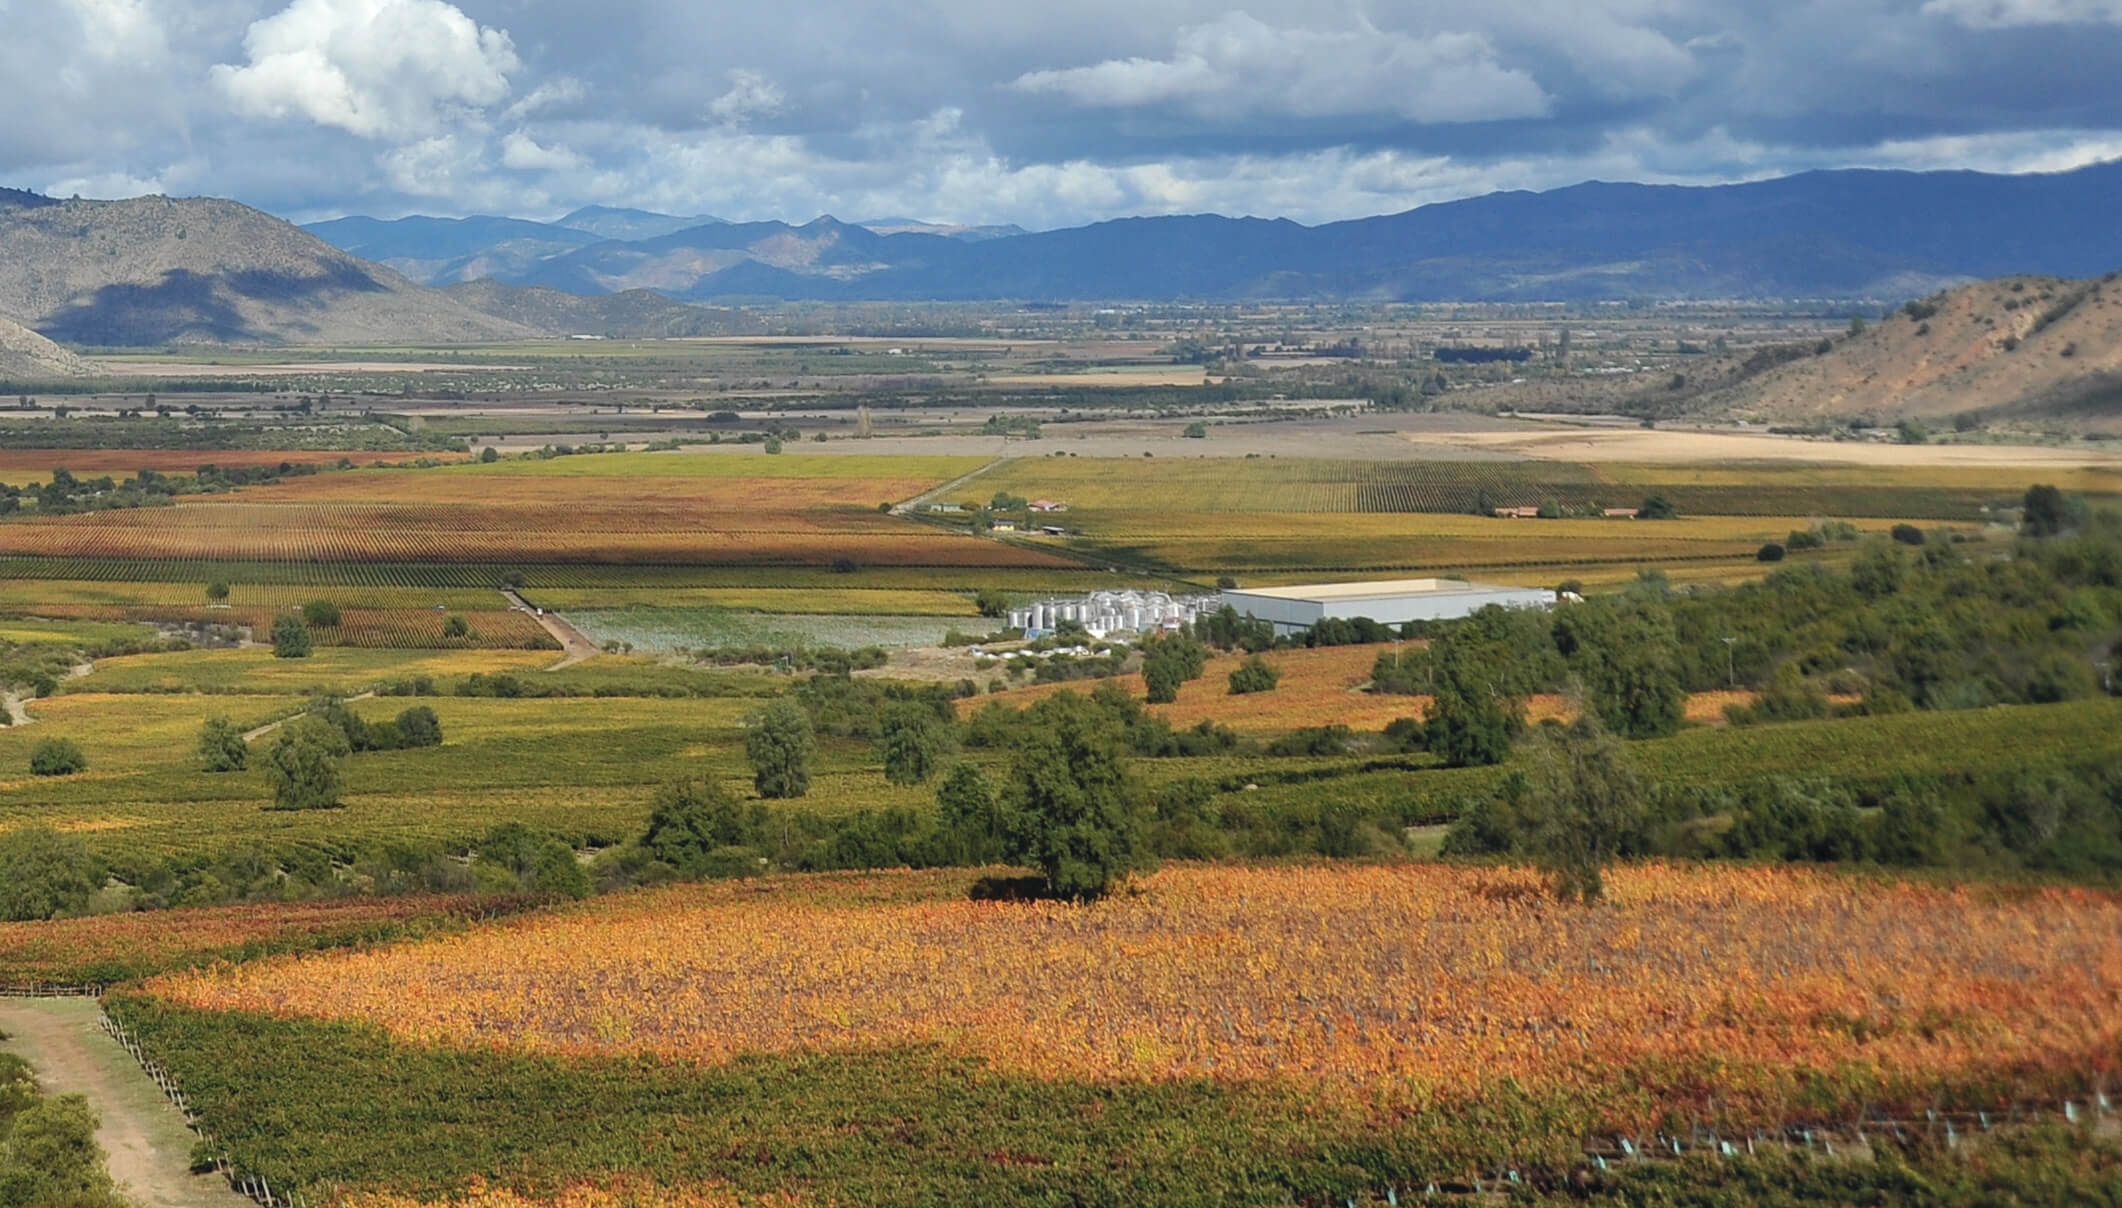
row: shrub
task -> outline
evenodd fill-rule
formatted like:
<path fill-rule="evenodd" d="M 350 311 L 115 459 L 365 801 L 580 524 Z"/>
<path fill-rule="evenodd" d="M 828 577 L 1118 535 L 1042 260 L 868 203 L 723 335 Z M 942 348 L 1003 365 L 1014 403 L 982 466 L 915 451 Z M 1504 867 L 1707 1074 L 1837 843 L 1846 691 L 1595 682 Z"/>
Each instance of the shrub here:
<path fill-rule="evenodd" d="M 1302 728 L 1276 739 L 1265 748 L 1265 754 L 1280 757 L 1318 757 L 1348 755 L 1354 736 L 1352 729 L 1344 724 L 1336 723 L 1323 726 Z"/>
<path fill-rule="evenodd" d="M 304 622 L 309 626 L 315 628 L 327 628 L 339 626 L 341 620 L 340 608 L 334 602 L 327 600 L 315 600 L 304 604 L 301 611 Z"/>
<path fill-rule="evenodd" d="M 682 780 L 664 784 L 656 793 L 647 827 L 641 841 L 642 848 L 655 858 L 689 876 L 707 876 L 711 854 L 741 844 L 747 836 L 744 816 L 736 799 L 715 781 Z"/>
<path fill-rule="evenodd" d="M 103 870 L 79 837 L 61 834 L 43 825 L 32 825 L 0 833 L 0 921 L 38 921 L 83 909 L 104 880 Z"/>
<path fill-rule="evenodd" d="M 782 699 L 749 718 L 745 743 L 747 757 L 754 773 L 755 787 L 762 797 L 773 799 L 800 798 L 808 793 L 811 763 L 816 753 L 816 742 L 810 719 L 804 710 L 792 700 Z"/>
<path fill-rule="evenodd" d="M 54 738 L 41 741 L 33 748 L 30 760 L 30 771 L 36 776 L 63 776 L 77 774 L 87 769 L 87 761 L 79 746 L 69 739 Z"/>
<path fill-rule="evenodd" d="M 1920 528 L 1911 524 L 1901 523 L 1893 526 L 1890 532 L 1891 539 L 1901 544 L 1918 547 L 1925 545 L 1925 534 Z"/>
<path fill-rule="evenodd" d="M 319 726 L 294 722 L 283 728 L 268 753 L 265 771 L 274 791 L 273 808 L 285 811 L 337 808 L 342 786 L 333 744 L 323 737 Z"/>
<path fill-rule="evenodd" d="M 470 637 L 471 629 L 466 619 L 462 615 L 452 614 L 445 619 L 442 631 L 443 637 L 447 639 L 460 639 Z"/>
<path fill-rule="evenodd" d="M 1757 560 L 1764 563 L 1773 563 L 1782 561 L 1785 556 L 1786 550 L 1784 545 L 1774 542 L 1769 542 L 1762 545 L 1757 552 Z"/>
<path fill-rule="evenodd" d="M 422 748 L 440 746 L 444 740 L 439 718 L 433 709 L 427 706 L 415 706 L 402 711 L 397 717 L 394 724 L 399 746 L 403 748 Z"/>
<path fill-rule="evenodd" d="M 282 614 L 275 621 L 272 633 L 274 655 L 278 658 L 305 658 L 311 655 L 313 647 L 310 631 L 301 618 L 293 614 Z"/>
<path fill-rule="evenodd" d="M 1258 655 L 1252 655 L 1229 675 L 1229 690 L 1231 695 L 1242 695 L 1270 691 L 1279 684 L 1280 673 Z"/>
<path fill-rule="evenodd" d="M 486 464 L 492 464 L 499 460 L 498 449 L 490 445 L 481 450 L 479 462 Z"/>
<path fill-rule="evenodd" d="M 241 771 L 247 766 L 248 748 L 241 731 L 223 714 L 209 719 L 202 728 L 197 750 L 205 770 L 214 773 Z"/>
<path fill-rule="evenodd" d="M 219 603 L 226 601 L 230 593 L 230 585 L 224 581 L 216 580 L 207 585 L 205 593 L 210 602 Z"/>
<path fill-rule="evenodd" d="M 1783 544 L 1788 551 L 1793 552 L 1822 548 L 1826 540 L 1815 530 L 1807 529 L 1805 530 L 1793 530 Z"/>
<path fill-rule="evenodd" d="M 1678 514 L 1675 506 L 1669 498 L 1662 494 L 1653 494 L 1645 499 L 1636 514 L 1638 519 L 1658 520 L 1676 519 Z"/>
<path fill-rule="evenodd" d="M 888 782 L 897 785 L 923 784 L 934 777 L 953 744 L 954 734 L 932 709 L 915 702 L 902 702 L 888 708 L 882 720 L 878 742 L 882 752 L 885 776 Z"/>

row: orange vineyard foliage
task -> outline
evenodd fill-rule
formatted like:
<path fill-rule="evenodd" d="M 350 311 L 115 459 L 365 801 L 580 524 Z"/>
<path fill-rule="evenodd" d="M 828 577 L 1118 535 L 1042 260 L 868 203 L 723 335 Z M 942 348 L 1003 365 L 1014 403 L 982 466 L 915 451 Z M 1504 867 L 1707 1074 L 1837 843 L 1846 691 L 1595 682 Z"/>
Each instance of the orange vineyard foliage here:
<path fill-rule="evenodd" d="M 1823 871 L 1650 866 L 1617 870 L 1605 906 L 1569 909 L 1551 901 L 1530 871 L 1429 866 L 1165 870 L 1130 893 L 1091 907 L 966 900 L 969 873 L 904 873 L 672 888 L 382 950 L 305 956 L 160 978 L 149 989 L 188 1006 L 374 1021 L 404 1040 L 723 1062 L 740 1054 L 940 1045 L 1030 1076 L 1108 1080 L 1289 1080 L 1346 1107 L 1397 1114 L 1456 1099 L 1506 1076 L 1533 1090 L 1599 1097 L 1620 1070 L 1719 1070 L 1722 1110 L 1762 1120 L 1787 1119 L 1790 1087 L 1813 1073 L 1865 1080 L 1972 1077 L 1993 1069 L 2112 1076 L 2122 1027 L 2122 896 L 2083 890 L 1997 892 L 1869 883 Z"/>
<path fill-rule="evenodd" d="M 549 1197 L 528 1198 L 508 1189 L 492 1187 L 476 1178 L 463 1194 L 440 1202 L 385 1193 L 352 1194 L 338 1201 L 338 1208 L 453 1208 L 738 1208 L 743 1205 L 795 1204 L 798 1199 L 786 1196 L 740 1195 L 724 1187 L 713 1185 L 674 1189 L 643 1182 L 617 1181 L 606 1185 L 579 1185 Z"/>
<path fill-rule="evenodd" d="M 1430 697 L 1364 693 L 1379 653 L 1393 652 L 1393 643 L 1270 652 L 1262 657 L 1282 674 L 1273 691 L 1232 696 L 1228 691 L 1228 676 L 1244 659 L 1244 655 L 1219 655 L 1210 660 L 1202 678 L 1182 684 L 1176 703 L 1148 707 L 1149 711 L 1182 730 L 1207 719 L 1246 733 L 1277 732 L 1303 727 L 1343 724 L 1359 731 L 1377 731 L 1399 717 L 1427 717 Z M 995 700 L 1018 709 L 1061 690 L 1088 693 L 1096 684 L 1083 681 L 1032 686 L 957 702 L 963 717 Z M 1750 692 L 1709 692 L 1690 696 L 1684 713 L 1690 722 L 1722 723 L 1727 705 L 1751 703 Z M 1560 696 L 1533 697 L 1528 706 L 1528 721 L 1568 716 L 1567 702 Z M 1132 673 L 1113 681 L 1138 699 L 1147 694 L 1142 676 Z M 1419 643 L 1403 643 L 1410 650 Z"/>

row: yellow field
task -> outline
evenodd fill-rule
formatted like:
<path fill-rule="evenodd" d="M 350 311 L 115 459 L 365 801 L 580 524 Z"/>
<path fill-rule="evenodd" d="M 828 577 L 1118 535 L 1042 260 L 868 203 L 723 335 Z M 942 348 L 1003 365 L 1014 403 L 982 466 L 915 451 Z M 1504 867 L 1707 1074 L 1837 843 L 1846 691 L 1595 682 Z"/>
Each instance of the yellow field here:
<path fill-rule="evenodd" d="M 2122 1034 L 2121 902 L 2112 894 L 2059 890 L 2006 899 L 1974 892 L 1867 883 L 1809 870 L 1651 866 L 1616 870 L 1602 909 L 1556 909 L 1526 871 L 1435 867 L 1168 869 L 1141 889 L 1093 906 L 965 901 L 966 873 L 799 879 L 767 887 L 691 886 L 618 898 L 393 948 L 297 957 L 155 979 L 150 990 L 192 1007 L 361 1020 L 409 1041 L 722 1062 L 749 1052 L 831 1052 L 932 1044 L 1035 1077 L 1138 1081 L 1196 1078 L 1300 1084 L 1332 1102 L 1390 1112 L 1420 1110 L 1508 1076 L 1532 1087 L 1595 1093 L 1619 1070 L 1718 1071 L 1717 1092 L 1733 1118 L 1787 1121 L 1792 1075 L 1857 1067 L 1915 1078 L 2008 1067 L 2082 1069 Z"/>

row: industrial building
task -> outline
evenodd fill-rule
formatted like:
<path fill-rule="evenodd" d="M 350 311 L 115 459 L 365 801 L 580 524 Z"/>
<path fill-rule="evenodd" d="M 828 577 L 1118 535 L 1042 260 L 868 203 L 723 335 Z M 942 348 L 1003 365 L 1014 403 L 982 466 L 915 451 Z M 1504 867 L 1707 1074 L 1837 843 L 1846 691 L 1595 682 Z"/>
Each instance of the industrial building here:
<path fill-rule="evenodd" d="M 1007 617 L 1010 627 L 1024 630 L 1027 636 L 1035 637 L 1058 628 L 1065 621 L 1082 625 L 1092 636 L 1102 638 L 1113 632 L 1156 632 L 1192 622 L 1205 607 L 1214 607 L 1213 599 L 1179 599 L 1162 592 L 1102 591 L 1078 598 L 1050 600 L 1011 611 Z"/>
<path fill-rule="evenodd" d="M 1272 623 L 1277 634 L 1301 633 L 1325 618 L 1365 618 L 1387 625 L 1462 618 L 1490 604 L 1513 608 L 1548 608 L 1557 598 L 1552 590 L 1504 586 L 1449 579 L 1420 579 L 1312 585 L 1223 591 L 1218 602 L 1241 614 Z"/>

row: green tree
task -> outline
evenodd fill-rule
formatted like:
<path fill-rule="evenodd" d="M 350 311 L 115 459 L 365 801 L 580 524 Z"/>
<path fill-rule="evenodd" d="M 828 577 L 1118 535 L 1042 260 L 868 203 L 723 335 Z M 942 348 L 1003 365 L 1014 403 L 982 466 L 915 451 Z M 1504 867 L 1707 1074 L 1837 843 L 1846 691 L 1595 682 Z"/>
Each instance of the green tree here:
<path fill-rule="evenodd" d="M 1207 648 L 1190 636 L 1174 634 L 1150 641 L 1145 648 L 1143 670 L 1150 703 L 1169 703 L 1175 700 L 1180 684 L 1202 677 L 1205 672 L 1208 656 Z"/>
<path fill-rule="evenodd" d="M 35 1100 L 15 1117 L 4 1145 L 0 1147 L 0 1208 L 124 1208 L 126 1202 L 117 1192 L 105 1165 L 106 1154 L 95 1138 L 99 1120 L 83 1095 L 73 1094 Z"/>
<path fill-rule="evenodd" d="M 1243 695 L 1271 691 L 1279 684 L 1280 673 L 1257 654 L 1248 658 L 1229 674 L 1229 691 L 1231 695 Z"/>
<path fill-rule="evenodd" d="M 2025 535 L 2038 538 L 2057 536 L 2075 525 L 2078 510 L 2058 487 L 2043 484 L 2029 487 L 2022 500 L 2022 527 Z"/>
<path fill-rule="evenodd" d="M 105 882 L 104 870 L 79 837 L 60 833 L 45 825 L 30 825 L 0 833 L 0 921 L 37 921 L 84 909 L 90 896 Z"/>
<path fill-rule="evenodd" d="M 313 646 L 310 631 L 299 616 L 290 613 L 280 615 L 275 621 L 272 633 L 274 657 L 292 659 L 310 657 Z"/>
<path fill-rule="evenodd" d="M 742 844 L 747 836 L 746 821 L 738 801 L 718 783 L 710 780 L 682 780 L 663 784 L 654 797 L 649 822 L 640 843 L 652 857 L 676 868 L 687 877 L 705 874 L 711 854 L 720 849 Z"/>
<path fill-rule="evenodd" d="M 1063 691 L 1027 709 L 1028 724 L 1002 797 L 1007 859 L 1039 870 L 1050 894 L 1079 901 L 1103 896 L 1128 875 L 1154 866 L 1135 784 L 1126 765 L 1124 731 L 1106 710 L 1078 694 Z"/>
<path fill-rule="evenodd" d="M 1676 519 L 1678 515 L 1676 507 L 1668 497 L 1661 493 L 1648 496 L 1636 512 L 1637 519 L 1659 520 Z"/>
<path fill-rule="evenodd" d="M 1526 697 L 1561 674 L 1549 623 L 1539 614 L 1487 606 L 1432 640 L 1429 657 L 1432 704 L 1424 726 L 1427 746 L 1451 766 L 1474 766 L 1501 763 L 1523 726 Z"/>
<path fill-rule="evenodd" d="M 1204 421 L 1196 421 L 1187 425 L 1183 431 L 1183 436 L 1187 438 L 1204 439 L 1208 436 L 1208 427 Z"/>
<path fill-rule="evenodd" d="M 431 707 L 422 705 L 411 707 L 399 713 L 394 722 L 400 748 L 421 748 L 439 746 L 443 741 L 442 727 L 438 716 Z"/>
<path fill-rule="evenodd" d="M 341 613 L 337 604 L 329 600 L 320 600 L 307 601 L 302 607 L 302 616 L 305 623 L 311 628 L 328 628 L 337 627 L 341 621 Z"/>
<path fill-rule="evenodd" d="M 1168 704 L 1176 701 L 1179 690 L 1184 681 L 1181 667 L 1171 659 L 1145 658 L 1143 670 L 1148 702 L 1154 704 Z"/>
<path fill-rule="evenodd" d="M 471 629 L 466 618 L 457 614 L 451 614 L 445 619 L 442 630 L 442 636 L 446 639 L 459 639 L 468 638 L 471 634 Z"/>
<path fill-rule="evenodd" d="M 322 731 L 332 728 L 316 719 L 306 718 L 283 727 L 268 752 L 264 768 L 275 793 L 273 808 L 283 810 L 324 809 L 338 807 L 342 786 L 336 753 L 344 743 L 343 733 L 338 744 L 333 743 Z"/>
<path fill-rule="evenodd" d="M 34 775 L 48 777 L 75 775 L 87 769 L 87 761 L 80 747 L 70 739 L 52 738 L 39 741 L 32 750 L 28 768 Z"/>
<path fill-rule="evenodd" d="M 916 702 L 901 702 L 886 708 L 880 723 L 878 741 L 887 782 L 897 785 L 925 784 L 940 771 L 942 760 L 949 754 L 954 743 L 954 735 L 933 709 Z"/>
<path fill-rule="evenodd" d="M 799 798 L 808 794 L 811 764 L 816 754 L 816 741 L 808 714 L 794 701 L 782 698 L 748 719 L 745 746 L 748 760 L 753 770 L 756 789 L 762 797 L 773 799 Z"/>
<path fill-rule="evenodd" d="M 938 826 L 956 862 L 975 865 L 989 864 L 1004 858 L 1005 835 L 994 791 L 977 765 L 961 761 L 953 767 L 937 790 Z"/>
<path fill-rule="evenodd" d="M 206 771 L 215 773 L 240 771 L 246 768 L 249 749 L 241 730 L 225 715 L 216 715 L 203 724 L 197 749 L 199 757 Z"/>
<path fill-rule="evenodd" d="M 975 595 L 976 608 L 981 616 L 991 618 L 999 618 L 1005 616 L 1009 609 L 1009 597 L 998 589 L 983 586 Z"/>
<path fill-rule="evenodd" d="M 226 601 L 230 593 L 230 585 L 223 580 L 216 580 L 209 583 L 204 591 L 210 602 L 218 604 Z"/>
<path fill-rule="evenodd" d="M 575 850 L 557 839 L 546 841 L 540 852 L 532 885 L 540 893 L 556 894 L 579 900 L 592 895 L 593 886 L 588 872 L 579 859 Z"/>
<path fill-rule="evenodd" d="M 1531 767 L 1520 808 L 1527 849 L 1562 899 L 1590 902 L 1603 896 L 1603 870 L 1617 858 L 1629 838 L 1641 828 L 1643 791 L 1621 743 L 1599 725 L 1594 711 L 1586 709 L 1580 719 L 1565 727 L 1545 727 L 1534 743 Z"/>
<path fill-rule="evenodd" d="M 487 464 L 491 464 L 499 460 L 498 448 L 488 444 L 481 452 L 479 456 L 479 462 Z"/>

